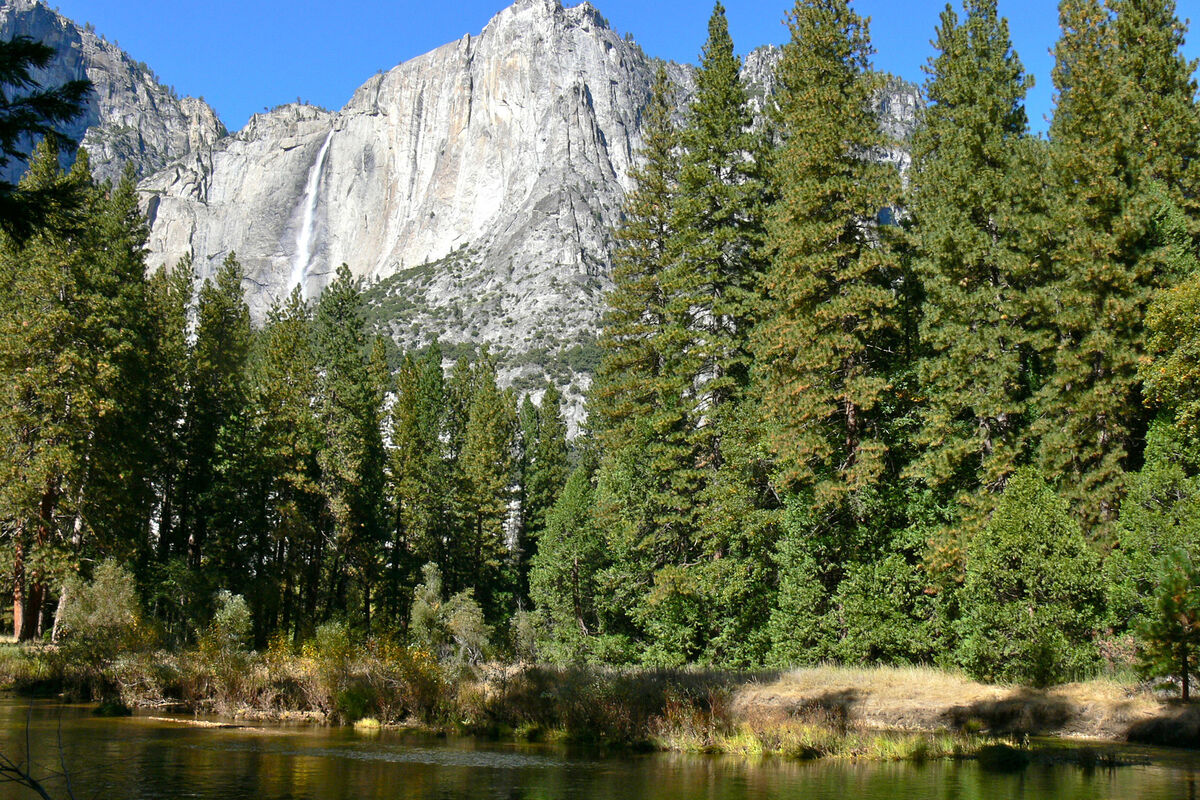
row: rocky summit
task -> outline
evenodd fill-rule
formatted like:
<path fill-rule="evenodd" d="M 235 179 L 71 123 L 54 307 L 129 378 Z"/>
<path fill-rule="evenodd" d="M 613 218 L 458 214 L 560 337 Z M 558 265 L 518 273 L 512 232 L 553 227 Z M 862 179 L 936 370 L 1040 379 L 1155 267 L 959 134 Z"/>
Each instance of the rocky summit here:
<path fill-rule="evenodd" d="M 64 135 L 87 149 L 93 172 L 99 180 L 118 178 L 127 163 L 133 165 L 138 176 L 145 176 L 192 151 L 211 145 L 227 132 L 214 111 L 201 99 L 177 96 L 174 90 L 160 82 L 148 65 L 133 60 L 114 43 L 106 41 L 85 23 L 83 27 L 52 10 L 39 0 L 5 0 L 0 6 L 0 39 L 26 36 L 51 46 L 57 53 L 47 68 L 34 75 L 43 86 L 54 86 L 73 79 L 88 78 L 94 85 L 84 114 L 61 130 Z M 0 180 L 16 181 L 27 165 L 12 161 L 0 173 Z"/>
<path fill-rule="evenodd" d="M 437 336 L 451 352 L 486 344 L 499 361 L 504 382 L 532 390 L 553 379 L 577 405 L 597 360 L 595 340 L 609 283 L 613 236 L 641 144 L 641 117 L 658 63 L 627 36 L 620 36 L 588 2 L 568 9 L 557 0 L 520 0 L 494 17 L 479 35 L 468 35 L 370 78 L 338 112 L 292 103 L 253 117 L 242 131 L 218 138 L 199 122 L 198 101 L 176 100 L 114 48 L 30 0 L 6 3 L 8 17 L 37 18 L 44 29 L 30 34 L 67 49 L 98 87 L 126 80 L 123 97 L 139 97 L 116 112 L 103 109 L 82 139 L 107 164 L 135 155 L 122 131 L 147 131 L 139 168 L 168 162 L 139 185 L 151 225 L 150 260 L 153 269 L 191 254 L 202 278 L 234 251 L 246 272 L 247 298 L 256 319 L 296 288 L 314 299 L 343 262 L 368 285 L 372 322 L 404 348 L 418 347 Z M 879 112 L 886 129 L 902 141 L 911 129 L 920 100 L 915 87 L 895 81 L 880 98 Z M 746 57 L 743 77 L 757 112 L 768 106 L 780 49 L 765 46 Z M 669 64 L 682 118 L 693 84 L 691 67 Z M 879 156 L 904 166 L 907 155 L 899 148 Z"/>

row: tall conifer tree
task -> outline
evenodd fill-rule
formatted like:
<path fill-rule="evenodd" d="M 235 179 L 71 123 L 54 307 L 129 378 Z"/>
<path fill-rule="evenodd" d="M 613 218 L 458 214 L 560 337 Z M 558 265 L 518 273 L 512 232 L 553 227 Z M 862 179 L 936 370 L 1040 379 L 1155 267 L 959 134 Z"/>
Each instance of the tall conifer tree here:
<path fill-rule="evenodd" d="M 1039 143 L 1029 138 L 1023 97 L 1031 83 L 1011 45 L 1006 21 L 998 17 L 995 0 L 966 0 L 964 20 L 947 6 L 934 39 L 938 52 L 927 69 L 926 95 L 930 104 L 915 135 L 909 206 L 915 224 L 916 271 L 926 295 L 920 337 L 927 354 L 918 368 L 923 393 L 921 443 L 927 448 L 909 470 L 927 484 L 949 492 L 966 492 L 958 500 L 967 503 L 976 492 L 997 493 L 1015 468 L 1031 458 L 1031 399 L 1040 380 L 1047 335 L 1037 304 L 1038 291 L 1046 276 L 1030 245 L 1042 199 L 1041 180 L 1035 167 Z"/>
<path fill-rule="evenodd" d="M 384 456 L 376 385 L 369 370 L 366 333 L 359 282 L 343 264 L 322 294 L 316 310 L 314 337 L 320 374 L 319 391 L 319 420 L 325 432 L 325 443 L 319 454 L 323 492 L 334 527 L 337 550 L 331 576 L 331 602 L 343 604 L 349 600 L 347 578 L 352 578 L 366 629 L 371 627 L 372 595 L 378 576 L 378 551 L 382 535 Z"/>
<path fill-rule="evenodd" d="M 1060 235 L 1053 252 L 1055 268 L 1052 317 L 1056 349 L 1052 372 L 1040 399 L 1040 460 L 1044 473 L 1061 478 L 1066 495 L 1087 521 L 1103 530 L 1112 520 L 1123 493 L 1123 472 L 1138 465 L 1149 418 L 1142 401 L 1136 368 L 1145 351 L 1143 318 L 1154 291 L 1179 279 L 1169 272 L 1169 243 L 1159 240 L 1157 221 L 1168 199 L 1182 209 L 1196 206 L 1196 155 L 1200 126 L 1190 65 L 1181 58 L 1182 29 L 1171 2 L 1130 1 L 1064 0 L 1059 8 L 1063 33 L 1056 50 L 1055 84 L 1060 92 L 1050 132 L 1055 186 L 1051 229 Z"/>
<path fill-rule="evenodd" d="M 265 494 L 265 524 L 259 534 L 262 543 L 253 552 L 262 559 L 256 566 L 259 588 L 252 596 L 253 621 L 260 631 L 277 629 L 298 634 L 308 626 L 305 595 L 313 590 L 304 580 L 310 561 L 318 560 L 325 527 L 318 455 L 323 439 L 312 400 L 316 397 L 318 376 L 313 345 L 311 311 L 297 288 L 283 305 L 271 309 L 261 336 L 260 352 L 252 371 L 251 394 L 258 432 L 258 458 L 268 482 Z"/>
<path fill-rule="evenodd" d="M 778 195 L 770 222 L 773 263 L 766 280 L 771 311 L 755 337 L 764 383 L 764 410 L 785 484 L 815 486 L 814 502 L 819 506 L 837 506 L 854 493 L 872 486 L 885 473 L 887 457 L 882 404 L 889 391 L 890 372 L 904 341 L 894 286 L 901 276 L 888 231 L 875 223 L 877 213 L 896 202 L 900 183 L 894 168 L 868 157 L 886 144 L 871 111 L 871 100 L 879 83 L 869 69 L 870 47 L 866 21 L 850 10 L 845 0 L 801 0 L 789 15 L 791 38 L 780 65 L 779 125 L 783 142 L 774 160 Z"/>

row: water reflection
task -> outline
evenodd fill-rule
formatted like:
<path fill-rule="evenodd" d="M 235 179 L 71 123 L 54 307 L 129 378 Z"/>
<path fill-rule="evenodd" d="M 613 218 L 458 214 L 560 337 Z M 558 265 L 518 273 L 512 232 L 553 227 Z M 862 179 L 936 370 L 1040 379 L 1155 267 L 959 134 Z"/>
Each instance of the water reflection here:
<path fill-rule="evenodd" d="M 1016 774 L 987 773 L 973 763 L 896 764 L 829 762 L 803 763 L 771 758 L 758 760 L 668 754 L 636 755 L 598 751 L 570 751 L 548 746 L 491 744 L 455 739 L 442 740 L 389 731 L 367 734 L 344 729 L 269 726 L 235 729 L 200 728 L 141 717 L 111 720 L 93 718 L 85 707 L 64 707 L 40 701 L 32 705 L 15 698 L 0 701 L 0 748 L 17 758 L 25 752 L 27 720 L 29 745 L 44 774 L 57 768 L 60 749 L 75 784 L 77 797 L 132 798 L 293 799 L 387 798 L 533 800 L 764 800 L 768 798 L 815 800 L 1023 800 L 1030 798 L 1101 800 L 1136 797 L 1151 800 L 1197 799 L 1197 772 L 1179 766 L 1084 770 L 1073 767 L 1033 767 Z M 32 796 L 17 786 L 0 786 L 0 800 Z M 51 780 L 52 790 L 62 792 L 62 780 Z"/>

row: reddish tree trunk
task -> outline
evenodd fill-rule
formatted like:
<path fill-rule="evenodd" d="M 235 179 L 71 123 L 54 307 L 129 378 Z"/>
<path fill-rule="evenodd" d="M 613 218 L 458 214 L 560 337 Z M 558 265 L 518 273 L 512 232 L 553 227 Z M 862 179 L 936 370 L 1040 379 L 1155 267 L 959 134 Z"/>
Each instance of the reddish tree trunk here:
<path fill-rule="evenodd" d="M 28 640 L 32 636 L 27 632 L 26 595 L 26 587 L 24 525 L 19 525 L 16 531 L 13 572 L 13 614 L 14 636 L 21 641 Z"/>

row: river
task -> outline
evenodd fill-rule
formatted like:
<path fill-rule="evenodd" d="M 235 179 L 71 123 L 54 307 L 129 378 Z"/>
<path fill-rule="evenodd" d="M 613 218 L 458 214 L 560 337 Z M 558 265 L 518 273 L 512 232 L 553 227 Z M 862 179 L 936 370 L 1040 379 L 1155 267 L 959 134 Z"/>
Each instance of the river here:
<path fill-rule="evenodd" d="M 27 739 L 40 776 L 59 769 L 60 754 L 76 797 L 115 800 L 142 798 L 207 798 L 223 800 L 418 798 L 433 800 L 638 800 L 893 800 L 1006 800 L 1010 798 L 1185 800 L 1200 799 L 1200 761 L 1185 753 L 1165 750 L 1152 755 L 1167 764 L 1086 770 L 1075 766 L 1031 766 L 1017 773 L 990 772 L 974 762 L 893 763 L 797 762 L 782 759 L 613 752 L 423 736 L 405 732 L 262 724 L 233 728 L 202 727 L 139 716 L 109 720 L 92 716 L 89 707 L 0 697 L 0 753 L 23 759 Z M 0 783 L 0 800 L 35 797 L 28 789 Z M 67 797 L 62 778 L 46 781 L 54 797 Z"/>

